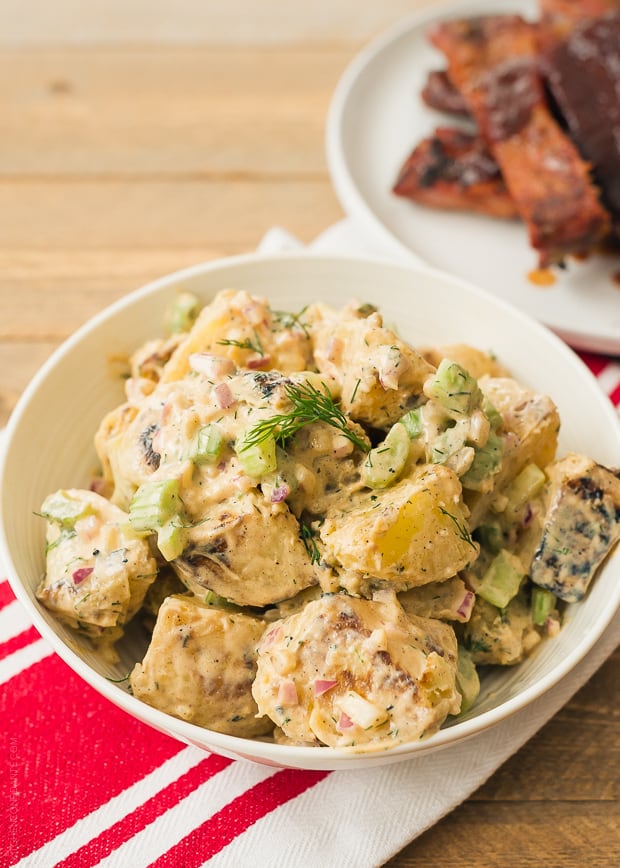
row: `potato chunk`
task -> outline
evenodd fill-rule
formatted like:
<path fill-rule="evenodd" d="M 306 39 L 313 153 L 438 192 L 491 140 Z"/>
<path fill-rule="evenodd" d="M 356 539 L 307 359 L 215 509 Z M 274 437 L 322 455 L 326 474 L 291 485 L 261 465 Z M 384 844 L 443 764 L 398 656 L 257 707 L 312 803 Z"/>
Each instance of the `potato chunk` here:
<path fill-rule="evenodd" d="M 244 614 L 216 609 L 190 597 L 172 595 L 160 607 L 151 642 L 142 663 L 136 664 L 130 676 L 130 683 L 135 696 L 153 707 L 181 719 L 219 732 L 247 737 L 263 735 L 274 728 L 268 718 L 256 718 L 257 707 L 252 697 L 251 686 L 256 670 L 256 647 L 265 627 L 264 622 Z"/>
<path fill-rule="evenodd" d="M 383 592 L 375 600 L 365 600 L 339 594 L 326 596 L 308 604 L 302 611 L 274 624 L 265 634 L 258 648 L 258 672 L 252 691 L 261 713 L 269 715 L 288 739 L 298 743 L 354 746 L 360 750 L 387 746 L 420 738 L 437 730 L 447 715 L 457 713 L 460 707 L 460 698 L 455 686 L 457 645 L 454 632 L 450 626 L 437 621 L 407 616 L 390 592 Z"/>
<path fill-rule="evenodd" d="M 476 559 L 479 548 L 469 534 L 465 509 L 461 499 L 461 486 L 455 473 L 441 464 L 419 469 L 414 475 L 378 493 L 363 494 L 352 508 L 329 512 L 320 530 L 320 536 L 325 546 L 325 557 L 328 562 L 394 584 L 403 589 L 449 578 Z"/>
<path fill-rule="evenodd" d="M 215 352 L 232 360 L 235 366 L 278 370 L 284 373 L 308 369 L 311 359 L 311 347 L 310 340 L 305 330 L 293 316 L 279 316 L 270 309 L 265 299 L 256 297 L 245 291 L 227 289 L 219 292 L 209 305 L 203 308 L 190 331 L 164 366 L 161 378 L 164 383 L 181 379 L 188 373 L 190 356 L 194 353 Z"/>
<path fill-rule="evenodd" d="M 348 307 L 337 314 L 326 307 L 315 306 L 314 310 L 318 320 L 311 329 L 316 363 L 320 372 L 326 373 L 339 383 L 342 410 L 354 420 L 379 428 L 386 428 L 395 422 L 409 409 L 418 403 L 424 381 L 435 370 L 416 350 L 399 339 L 393 331 L 383 326 L 382 316 L 375 311 L 366 316 L 362 315 L 359 308 Z"/>
<path fill-rule="evenodd" d="M 181 557 L 175 560 L 172 566 L 189 590 L 199 595 L 207 589 L 240 605 L 263 607 L 293 596 L 300 591 L 319 581 L 307 551 L 300 537 L 300 526 L 285 503 L 269 504 L 255 491 L 233 498 L 213 506 L 205 518 L 189 530 L 190 544 Z"/>
<path fill-rule="evenodd" d="M 46 549 L 46 574 L 36 593 L 38 599 L 64 622 L 86 634 L 96 643 L 104 645 L 120 638 L 122 626 L 132 618 L 141 606 L 148 589 L 155 579 L 157 568 L 147 543 L 133 534 L 128 524 L 128 515 L 95 492 L 76 489 L 59 491 L 47 498 L 42 507 L 42 514 L 48 519 Z"/>

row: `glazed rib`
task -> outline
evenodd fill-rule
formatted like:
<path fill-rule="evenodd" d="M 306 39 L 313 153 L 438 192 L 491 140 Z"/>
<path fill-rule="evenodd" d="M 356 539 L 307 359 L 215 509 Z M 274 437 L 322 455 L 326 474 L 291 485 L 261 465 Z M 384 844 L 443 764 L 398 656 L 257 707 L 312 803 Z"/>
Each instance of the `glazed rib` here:
<path fill-rule="evenodd" d="M 538 69 L 535 28 L 518 15 L 501 15 L 440 22 L 430 34 L 431 40 L 447 57 L 449 77 L 465 98 L 491 153 L 499 165 L 507 187 L 518 211 L 527 226 L 532 246 L 537 250 L 541 268 L 562 260 L 568 254 L 585 254 L 609 232 L 609 216 L 599 201 L 598 192 L 590 177 L 589 168 L 548 110 Z"/>
<path fill-rule="evenodd" d="M 441 127 L 417 145 L 404 163 L 393 190 L 398 195 L 429 206 L 452 210 L 461 210 L 505 218 L 513 218 L 519 215 L 503 181 L 499 167 L 482 140 L 478 135 L 447 127 Z"/>
<path fill-rule="evenodd" d="M 455 88 L 445 70 L 431 70 L 428 75 L 426 82 L 421 92 L 422 100 L 431 108 L 451 114 L 462 116 L 469 116 L 469 109 L 465 100 L 459 91 Z"/>
<path fill-rule="evenodd" d="M 620 11 L 620 0 L 576 0 L 539 0 L 540 13 L 539 30 L 539 39 L 542 49 L 547 50 L 553 43 L 564 40 L 579 23 L 586 20 L 600 17 L 614 11 Z"/>
<path fill-rule="evenodd" d="M 544 68 L 549 90 L 565 121 L 571 137 L 582 155 L 591 165 L 602 192 L 602 198 L 612 215 L 615 235 L 620 236 L 620 3 L 616 3 L 619 11 L 604 15 L 596 19 L 586 19 L 575 26 L 566 39 L 557 43 L 546 52 Z"/>

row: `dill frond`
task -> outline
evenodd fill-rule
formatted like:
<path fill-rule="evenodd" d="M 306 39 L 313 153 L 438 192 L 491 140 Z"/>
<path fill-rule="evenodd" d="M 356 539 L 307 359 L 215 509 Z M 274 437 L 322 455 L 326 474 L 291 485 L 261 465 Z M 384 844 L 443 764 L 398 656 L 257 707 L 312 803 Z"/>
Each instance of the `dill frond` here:
<path fill-rule="evenodd" d="M 370 450 L 370 445 L 349 427 L 349 420 L 337 405 L 326 384 L 322 383 L 323 390 L 318 389 L 310 382 L 299 383 L 285 382 L 284 387 L 285 393 L 292 406 L 291 412 L 281 414 L 276 414 L 259 422 L 248 430 L 244 437 L 243 450 L 258 445 L 270 437 L 274 437 L 276 441 L 282 445 L 304 426 L 313 422 L 322 421 L 336 428 L 356 446 L 366 453 Z"/>

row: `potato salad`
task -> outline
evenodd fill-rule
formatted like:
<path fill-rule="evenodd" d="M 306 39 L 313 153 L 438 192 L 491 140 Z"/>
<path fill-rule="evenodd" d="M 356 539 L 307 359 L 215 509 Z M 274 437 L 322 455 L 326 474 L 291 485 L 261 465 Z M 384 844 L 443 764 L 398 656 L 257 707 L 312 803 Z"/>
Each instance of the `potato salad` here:
<path fill-rule="evenodd" d="M 46 572 L 36 594 L 41 603 L 111 659 L 127 627 L 145 633 L 147 651 L 127 676 L 134 696 L 169 715 L 215 731 L 250 738 L 271 738 L 283 744 L 378 750 L 430 736 L 450 717 L 466 711 L 477 701 L 480 667 L 516 665 L 561 627 L 563 606 L 582 599 L 600 564 L 620 536 L 620 479 L 617 473 L 580 454 L 557 455 L 559 416 L 552 399 L 518 383 L 493 355 L 467 345 L 413 347 L 386 324 L 375 306 L 354 300 L 340 310 L 318 301 L 297 312 L 279 311 L 249 292 L 225 289 L 203 308 L 194 296 L 180 290 L 168 314 L 167 333 L 138 348 L 128 362 L 124 401 L 102 420 L 94 440 L 101 469 L 88 490 L 69 488 L 50 493 L 39 510 L 47 525 Z"/>

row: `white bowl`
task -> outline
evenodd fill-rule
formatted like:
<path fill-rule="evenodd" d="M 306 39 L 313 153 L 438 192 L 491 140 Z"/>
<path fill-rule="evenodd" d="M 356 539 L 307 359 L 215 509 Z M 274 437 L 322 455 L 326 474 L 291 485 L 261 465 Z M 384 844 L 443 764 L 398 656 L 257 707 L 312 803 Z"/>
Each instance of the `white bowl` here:
<path fill-rule="evenodd" d="M 375 260 L 334 258 L 295 253 L 276 256 L 250 255 L 204 264 L 161 278 L 113 305 L 90 321 L 56 351 L 27 388 L 10 420 L 1 474 L 2 518 L 0 541 L 14 591 L 27 610 L 34 624 L 64 661 L 98 691 L 133 716 L 182 741 L 228 756 L 288 767 L 330 769 L 369 767 L 401 760 L 444 747 L 474 735 L 530 703 L 566 675 L 588 651 L 610 621 L 620 601 L 620 551 L 611 554 L 583 602 L 568 607 L 564 627 L 557 638 L 546 640 L 524 664 L 485 676 L 479 700 L 471 710 L 425 741 L 397 746 L 386 752 L 357 754 L 348 749 L 293 747 L 219 734 L 173 718 L 137 700 L 110 679 L 122 679 L 145 650 L 131 630 L 121 645 L 121 662 L 115 667 L 105 663 L 76 635 L 60 624 L 34 597 L 44 570 L 44 522 L 34 514 L 47 494 L 60 487 L 87 486 L 97 462 L 92 437 L 103 415 L 123 400 L 122 387 L 110 364 L 116 354 L 128 353 L 147 339 L 161 334 L 164 312 L 180 285 L 207 301 L 221 288 L 245 289 L 268 298 L 275 308 L 296 311 L 315 299 L 338 306 L 354 298 L 375 303 L 406 339 L 418 345 L 465 342 L 494 352 L 522 383 L 553 396 L 562 417 L 560 454 L 570 449 L 582 452 L 605 464 L 620 464 L 620 427 L 616 413 L 594 378 L 573 352 L 548 330 L 518 311 L 455 278 L 422 267 L 397 265 Z"/>

